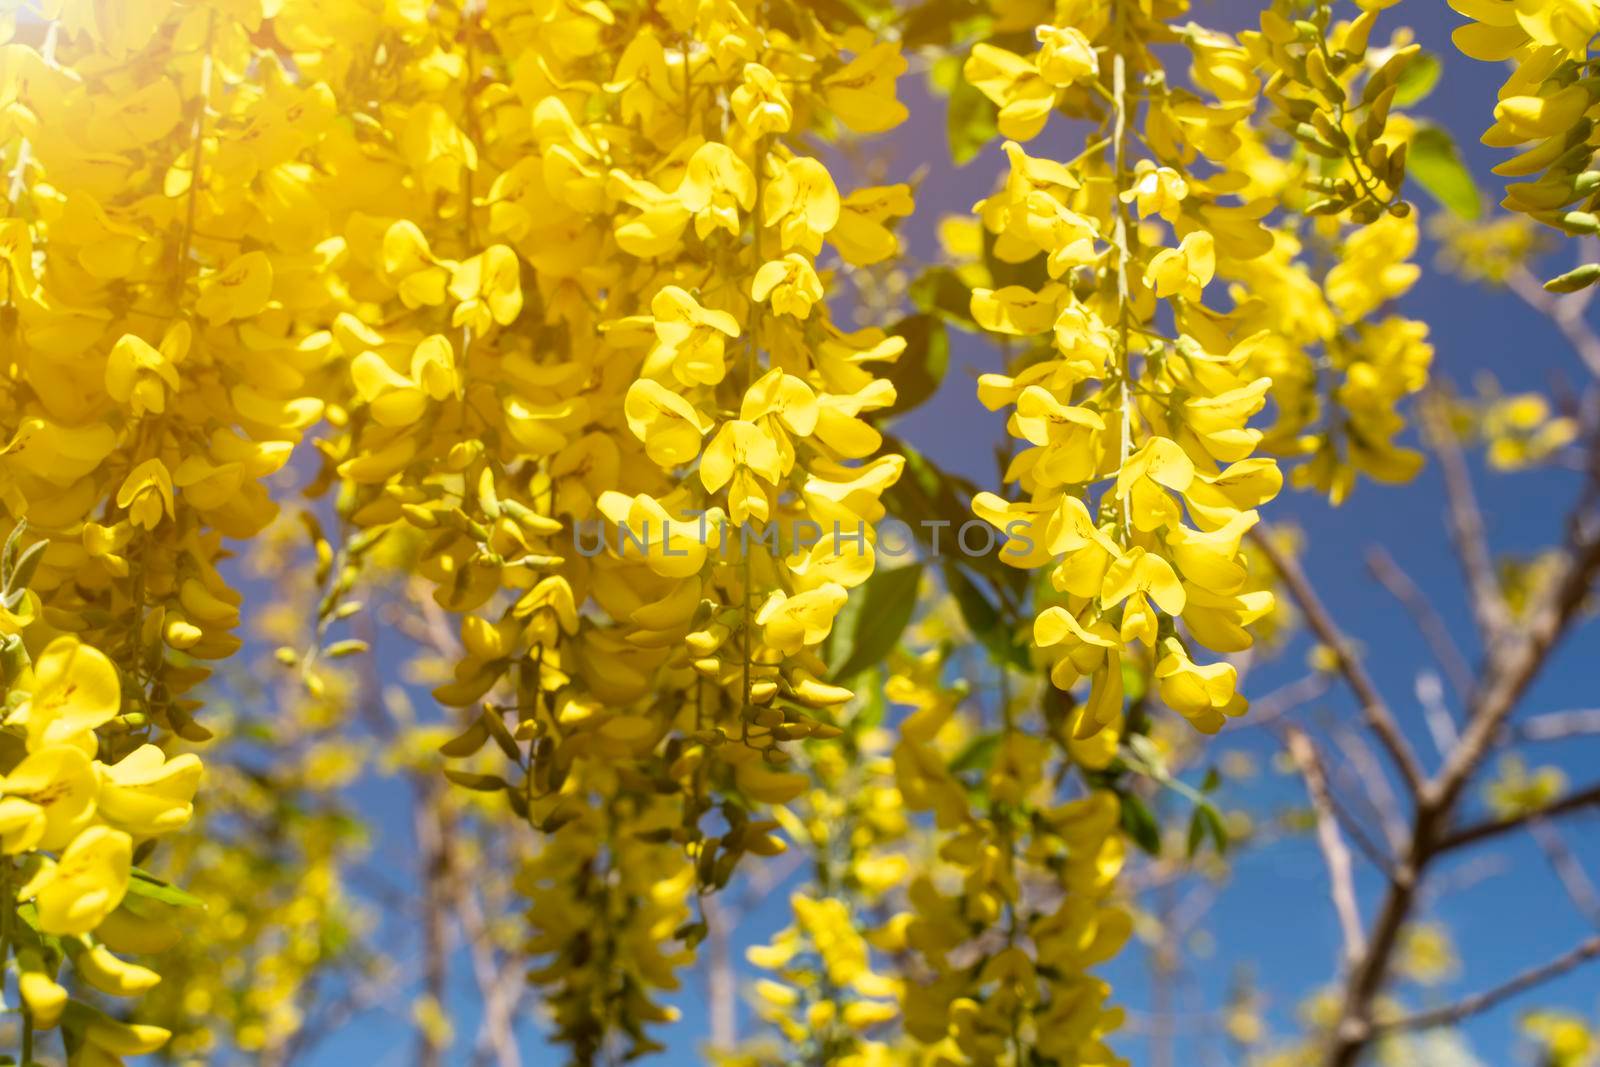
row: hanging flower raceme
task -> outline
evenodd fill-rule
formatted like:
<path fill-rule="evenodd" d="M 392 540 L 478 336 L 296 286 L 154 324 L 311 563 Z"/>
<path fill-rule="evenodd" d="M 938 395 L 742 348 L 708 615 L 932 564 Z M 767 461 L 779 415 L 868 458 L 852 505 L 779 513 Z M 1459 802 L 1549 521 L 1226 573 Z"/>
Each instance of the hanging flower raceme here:
<path fill-rule="evenodd" d="M 202 765 L 192 753 L 169 758 L 159 746 L 145 743 L 112 762 L 101 759 L 104 746 L 95 732 L 124 714 L 117 668 L 103 653 L 71 636 L 60 636 L 30 659 L 10 615 L 4 640 L 4 668 L 8 687 L 2 731 L 9 744 L 8 768 L 0 780 L 0 865 L 6 890 L 6 922 L 23 1004 L 24 1048 L 31 1048 L 39 1032 L 60 1027 L 74 1063 L 120 1062 L 113 1057 L 153 1051 L 167 1042 L 167 1029 L 117 1021 L 93 1005 L 95 998 L 73 997 L 71 987 L 122 998 L 135 998 L 161 981 L 158 972 L 122 957 L 159 948 L 146 937 L 151 896 L 178 895 L 133 866 L 135 847 L 185 827 L 191 816 Z"/>
<path fill-rule="evenodd" d="M 32 1030 L 61 1025 L 71 1063 L 104 1064 L 160 1046 L 165 1033 L 114 1021 L 65 992 L 75 981 L 112 995 L 133 996 L 159 978 L 115 953 L 154 947 L 155 912 L 183 895 L 135 869 L 155 840 L 185 826 L 201 769 L 193 754 L 166 755 L 175 738 L 205 740 L 196 688 L 237 648 L 241 597 L 220 574 L 224 538 L 249 539 L 277 513 L 264 485 L 321 415 L 332 263 L 339 250 L 316 206 L 320 174 L 306 160 L 334 117 L 334 87 L 288 60 L 256 5 L 184 5 L 162 1 L 127 12 L 43 6 L 19 19 L 4 49 L 7 114 L 0 141 L 10 182 L 0 233 L 6 373 L 0 396 L 0 496 L 12 534 L 5 560 L 9 755 L 3 759 L 7 883 L 19 907 L 11 929 L 26 1010 L 23 1059 L 31 1058 Z"/>
<path fill-rule="evenodd" d="M 1589 71 L 1593 39 L 1600 26 L 1600 7 L 1591 0 L 1574 0 L 1539 5 L 1452 3 L 1452 7 L 1472 21 L 1457 28 L 1451 38 L 1468 57 L 1486 62 L 1511 62 L 1512 70 L 1499 91 L 1493 123 L 1481 140 L 1491 147 L 1516 150 L 1518 154 L 1494 167 L 1494 172 L 1511 180 L 1501 206 L 1573 235 L 1592 235 L 1600 231 L 1600 172 L 1590 168 L 1600 138 L 1589 112 L 1600 93 Z M 1573 292 L 1600 282 L 1600 264 L 1587 264 L 1546 283 L 1553 292 Z"/>
<path fill-rule="evenodd" d="M 906 343 L 877 329 L 848 334 L 832 325 L 825 300 L 833 273 L 894 254 L 893 221 L 911 211 L 904 185 L 842 192 L 825 166 L 797 149 L 809 136 L 877 132 L 899 120 L 893 80 L 906 66 L 896 46 L 807 10 L 770 27 L 754 2 L 671 7 L 491 3 L 434 5 L 426 19 L 400 7 L 352 35 L 330 33 L 310 5 L 291 9 L 311 75 L 360 55 L 384 101 L 319 144 L 319 166 L 337 179 L 323 203 L 336 233 L 337 304 L 325 340 L 342 380 L 332 383 L 322 479 L 350 533 L 342 545 L 316 535 L 327 566 L 329 624 L 376 543 L 393 537 L 459 623 L 460 659 L 437 699 L 469 711 L 466 732 L 446 748 L 457 781 L 503 794 L 517 817 L 606 863 L 605 836 L 650 835 L 649 863 L 684 862 L 701 889 L 723 886 L 754 842 L 727 824 L 794 796 L 806 779 L 786 767 L 791 742 L 831 734 L 830 710 L 848 699 L 816 653 L 849 593 L 871 574 L 880 497 L 901 469 L 865 417 L 894 403 L 894 387 L 871 369 L 894 359 Z M 663 1017 L 653 999 L 684 957 L 666 949 L 617 1003 L 589 995 L 614 983 L 603 955 L 561 951 L 535 978 L 562 1005 L 568 1042 L 608 1041 Z M 538 865 L 535 940 L 553 951 L 555 915 L 640 907 L 648 884 L 628 876 L 603 905 L 590 866 L 564 861 Z M 290 657 L 313 685 L 319 656 Z M 698 927 L 666 929 L 692 949 Z M 716 808 L 717 831 L 699 825 Z"/>
<path fill-rule="evenodd" d="M 972 290 L 972 320 L 1008 340 L 1009 367 L 979 378 L 979 400 L 1009 412 L 1008 430 L 1018 443 L 1004 477 L 1021 491 L 1015 499 L 979 492 L 972 509 L 1006 535 L 1001 561 L 1040 572 L 1030 634 L 1056 688 L 1071 692 L 1061 734 L 1050 739 L 1070 762 L 1097 771 L 1119 750 L 1129 677 L 1204 734 L 1247 710 L 1229 655 L 1252 646 L 1251 625 L 1272 611 L 1274 594 L 1252 578 L 1244 541 L 1284 482 L 1274 453 L 1310 457 L 1295 477 L 1341 500 L 1359 473 L 1390 482 L 1411 477 L 1420 457 L 1395 442 L 1406 425 L 1399 406 L 1426 383 L 1431 351 L 1421 324 L 1376 314 L 1415 282 L 1416 223 L 1400 195 L 1407 121 L 1392 110 L 1400 78 L 1418 50 L 1403 38 L 1368 54 L 1374 10 L 1336 24 L 1328 6 L 1293 24 L 1274 6 L 1240 39 L 1121 6 L 1063 13 L 1061 24 L 1038 26 L 1032 55 L 980 43 L 965 64 L 965 78 L 996 105 L 1010 170 L 1000 189 L 977 205 L 985 259 L 962 269 L 962 278 L 1007 277 Z M 953 826 L 968 818 L 935 753 L 909 739 L 902 755 L 903 790 Z M 1013 962 L 1025 1018 L 1047 1018 L 1050 1003 L 1084 1003 L 1059 986 L 1072 968 L 1030 971 L 1026 953 Z M 964 1048 L 979 1063 L 1002 1054 L 1006 1014 L 997 988 L 956 973 L 949 994 L 973 999 L 997 1044 Z M 1029 154 L 1027 145 L 1057 113 L 1093 124 L 1082 152 L 1066 163 Z M 1007 720 L 1013 778 L 1025 797 L 1039 780 L 1039 737 Z M 992 815 L 967 833 L 993 856 L 1015 855 L 1016 836 Z M 1182 43 L 1192 60 L 1186 83 L 1170 77 L 1153 45 Z M 1272 122 L 1292 138 L 1288 153 L 1254 122 L 1263 92 L 1275 107 Z M 1318 276 L 1300 258 L 1305 245 L 1328 251 L 1334 265 Z M 928 910 L 973 907 L 970 893 L 963 901 L 925 895 Z M 999 878 L 993 914 L 1017 898 Z M 1270 403 L 1276 422 L 1265 429 L 1252 425 Z M 1105 1028 L 1068 1029 L 1087 1041 Z"/>

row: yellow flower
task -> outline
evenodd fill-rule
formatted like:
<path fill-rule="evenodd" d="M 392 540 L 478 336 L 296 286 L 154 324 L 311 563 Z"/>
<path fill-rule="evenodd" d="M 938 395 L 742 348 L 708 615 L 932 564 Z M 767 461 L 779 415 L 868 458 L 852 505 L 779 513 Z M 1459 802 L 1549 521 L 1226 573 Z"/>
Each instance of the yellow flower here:
<path fill-rule="evenodd" d="M 38 848 L 57 850 L 68 844 L 95 816 L 98 784 L 89 756 L 80 749 L 66 745 L 53 745 L 33 751 L 0 781 L 6 799 L 0 802 L 0 816 L 16 827 L 5 832 L 5 852 L 13 854 Z M 19 806 L 25 802 L 32 810 L 24 810 Z"/>
<path fill-rule="evenodd" d="M 119 402 L 128 404 L 136 417 L 150 411 L 159 415 L 166 409 L 167 392 L 177 393 L 182 386 L 176 366 L 188 352 L 191 333 L 187 324 L 181 321 L 169 328 L 158 350 L 136 335 L 125 334 L 117 341 L 108 359 L 105 378 L 107 392 Z"/>
<path fill-rule="evenodd" d="M 23 948 L 16 953 L 19 976 L 19 992 L 31 1016 L 32 1025 L 42 1029 L 52 1029 L 59 1020 L 69 1000 L 69 993 L 51 977 L 39 952 L 31 948 Z"/>
<path fill-rule="evenodd" d="M 197 312 L 213 324 L 252 317 L 264 310 L 271 296 L 274 283 L 274 273 L 272 263 L 264 252 L 252 251 L 236 258 L 226 268 L 202 278 L 200 296 L 195 306 Z"/>
<path fill-rule="evenodd" d="M 709 427 L 706 419 L 683 397 L 648 378 L 639 378 L 630 386 L 624 404 L 624 410 L 630 431 L 645 444 L 647 455 L 659 466 L 671 468 L 691 461 L 699 454 L 701 441 Z"/>
<path fill-rule="evenodd" d="M 985 43 L 975 44 L 964 66 L 963 77 L 999 107 L 998 128 L 1003 135 L 1017 141 L 1031 141 L 1043 128 L 1055 104 L 1056 87 L 1040 75 L 1034 63 L 1004 49 Z M 1060 75 L 1075 69 L 1070 59 L 1065 63 L 1057 63 L 1051 67 L 1051 74 Z"/>
<path fill-rule="evenodd" d="M 774 75 L 769 69 L 756 63 L 747 63 L 744 68 L 742 83 L 733 92 L 730 100 L 736 121 L 755 139 L 766 134 L 789 132 L 793 117 L 793 108 Z"/>
<path fill-rule="evenodd" d="M 767 262 L 757 272 L 751 286 L 751 298 L 759 303 L 766 302 L 770 297 L 772 309 L 779 314 L 787 314 L 802 320 L 808 318 L 812 308 L 823 296 L 822 285 L 810 261 L 798 253 L 790 253 L 781 259 Z"/>
<path fill-rule="evenodd" d="M 99 814 L 106 822 L 136 837 L 147 837 L 171 832 L 185 826 L 192 813 L 192 802 L 202 774 L 201 761 L 193 754 L 186 753 L 169 760 L 157 746 L 146 743 L 113 765 L 96 764 L 100 781 Z"/>
<path fill-rule="evenodd" d="M 1244 715 L 1247 704 L 1237 692 L 1237 670 L 1227 661 L 1203 666 L 1193 663 L 1180 643 L 1174 637 L 1163 641 L 1163 655 L 1154 672 L 1162 699 L 1170 707 L 1184 715 L 1202 733 L 1213 734 L 1220 730 L 1226 717 Z"/>
<path fill-rule="evenodd" d="M 104 654 L 69 635 L 56 638 L 40 653 L 33 665 L 32 697 L 14 713 L 14 720 L 24 723 L 30 752 L 52 745 L 72 745 L 92 754 L 95 744 L 91 731 L 112 719 L 120 710 L 120 685 L 115 667 Z"/>
<path fill-rule="evenodd" d="M 154 530 L 164 519 L 176 515 L 173 493 L 173 484 L 171 474 L 159 458 L 144 461 L 131 471 L 117 492 L 117 506 L 128 510 L 131 522 L 147 530 Z"/>
<path fill-rule="evenodd" d="M 773 592 L 762 606 L 754 621 L 763 628 L 764 641 L 771 647 L 782 652 L 795 652 L 807 645 L 814 645 L 828 636 L 837 613 L 847 600 L 847 592 L 843 586 L 831 582 L 790 597 L 780 590 Z"/>
<path fill-rule="evenodd" d="M 1158 215 L 1170 222 L 1175 222 L 1184 199 L 1188 194 L 1188 184 L 1178 172 L 1169 167 L 1158 166 L 1150 159 L 1140 159 L 1135 167 L 1134 185 L 1118 194 L 1124 202 L 1135 203 L 1140 217 Z"/>
<path fill-rule="evenodd" d="M 822 84 L 824 99 L 842 123 L 857 133 L 876 133 L 891 129 L 906 120 L 909 111 L 896 98 L 896 79 L 908 68 L 898 43 L 880 42 L 867 49 L 836 72 L 824 79 Z"/>
<path fill-rule="evenodd" d="M 841 199 L 832 177 L 821 163 L 808 157 L 797 157 L 786 162 L 770 180 L 764 192 L 762 207 L 765 225 L 778 227 L 780 246 L 784 249 L 799 247 L 813 255 L 820 253 L 823 239 L 838 223 L 841 213 Z"/>
<path fill-rule="evenodd" d="M 132 842 L 128 834 L 103 826 L 92 826 L 80 833 L 66 848 L 58 861 L 46 860 L 39 870 L 18 892 L 18 900 L 34 900 L 37 904 L 40 929 L 47 933 L 64 935 L 88 933 L 121 902 L 126 892 L 131 868 Z"/>
<path fill-rule="evenodd" d="M 680 383 L 687 386 L 698 384 L 716 385 L 726 374 L 725 352 L 726 339 L 739 337 L 739 322 L 729 312 L 702 307 L 692 294 L 676 286 L 666 286 L 652 298 L 651 308 L 657 341 L 642 370 L 643 376 L 657 376 L 668 367 Z"/>
<path fill-rule="evenodd" d="M 1059 27 L 1048 25 L 1039 25 L 1034 33 L 1042 48 L 1036 62 L 1039 76 L 1051 85 L 1062 88 L 1095 75 L 1098 70 L 1098 63 L 1091 43 L 1080 30 L 1073 27 Z"/>
<path fill-rule="evenodd" d="M 1214 241 L 1209 231 L 1197 230 L 1184 237 L 1177 249 L 1163 249 L 1152 258 L 1144 273 L 1144 283 L 1155 291 L 1156 296 L 1165 298 L 1176 296 L 1189 301 L 1200 301 L 1204 288 L 1214 276 L 1216 263 Z"/>

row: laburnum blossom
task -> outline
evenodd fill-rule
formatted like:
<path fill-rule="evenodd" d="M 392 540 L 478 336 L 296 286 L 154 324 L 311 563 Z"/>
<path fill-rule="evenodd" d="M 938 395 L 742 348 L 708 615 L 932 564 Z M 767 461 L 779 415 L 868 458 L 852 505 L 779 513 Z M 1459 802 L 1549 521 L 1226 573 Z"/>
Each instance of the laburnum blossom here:
<path fill-rule="evenodd" d="M 1396 192 L 1404 164 L 1387 121 L 1396 83 L 1414 49 L 1363 65 L 1376 13 L 1290 37 L 1275 10 L 1238 38 L 1193 24 L 1171 27 L 1161 9 L 1110 13 L 1067 5 L 1032 33 L 1037 50 L 1013 51 L 1018 36 L 974 45 L 963 67 L 966 81 L 995 104 L 1008 176 L 973 211 L 985 237 L 955 253 L 976 325 L 1007 340 L 1008 364 L 979 376 L 978 399 L 1004 412 L 1015 446 L 1003 473 L 1012 493 L 977 492 L 971 510 L 1002 534 L 995 556 L 1003 564 L 1039 573 L 1027 637 L 1064 701 L 1063 728 L 1044 737 L 1025 720 L 1008 718 L 1000 743 L 1007 798 L 1026 796 L 1050 758 L 1090 768 L 1107 766 L 1129 731 L 1129 678 L 1200 732 L 1211 734 L 1248 710 L 1230 655 L 1252 646 L 1251 626 L 1273 609 L 1273 593 L 1252 570 L 1245 540 L 1286 480 L 1274 454 L 1301 459 L 1294 476 L 1340 500 L 1359 473 L 1394 482 L 1415 473 L 1400 445 L 1403 400 L 1426 384 L 1429 350 L 1415 323 L 1376 314 L 1414 283 L 1415 220 Z M 1061 919 L 1079 949 L 1047 956 L 1052 918 L 1026 912 L 1003 857 L 1019 855 L 1002 828 L 976 821 L 942 855 L 969 857 L 974 872 L 960 901 L 921 884 L 910 891 L 919 913 L 905 941 L 932 962 L 957 949 L 959 920 L 1009 928 L 975 977 L 955 971 L 924 987 L 929 1006 L 906 1021 L 920 1039 L 953 1043 L 968 1062 L 997 1062 L 1018 1039 L 1061 1062 L 1103 1062 L 1099 1038 L 1118 1024 L 1101 985 L 1086 972 L 1126 936 L 1126 920 L 1108 918 L 1103 943 L 1083 915 Z M 920 735 L 896 753 L 902 794 L 953 827 L 960 807 Z M 1059 115 L 1089 123 L 1082 152 L 1063 163 L 1026 150 Z M 1308 151 L 1281 157 L 1254 119 L 1262 100 L 1305 126 L 1289 131 Z M 1179 89 L 1151 46 L 1177 36 L 1193 64 Z M 1311 60 L 1323 35 L 1352 60 L 1335 75 Z M 1321 219 L 1313 233 L 1273 220 L 1277 205 Z M 1320 275 L 1301 258 L 1304 239 L 1331 253 Z M 1252 426 L 1270 402 L 1278 424 Z M 1360 143 L 1363 155 L 1326 149 L 1326 145 Z M 993 895 L 987 906 L 974 904 L 977 884 Z M 1310 203 L 1302 189 L 1333 192 Z M 1096 877 L 1115 877 L 1114 859 Z"/>

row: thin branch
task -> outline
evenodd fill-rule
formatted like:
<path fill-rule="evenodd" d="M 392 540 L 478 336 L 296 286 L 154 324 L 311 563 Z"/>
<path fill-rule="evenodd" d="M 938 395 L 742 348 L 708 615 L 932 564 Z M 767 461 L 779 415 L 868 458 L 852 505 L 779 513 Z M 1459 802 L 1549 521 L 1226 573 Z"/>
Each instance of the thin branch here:
<path fill-rule="evenodd" d="M 1492 647 L 1506 625 L 1507 611 L 1488 544 L 1482 514 L 1458 437 L 1450 424 L 1444 396 L 1431 389 L 1419 407 L 1428 440 L 1438 458 L 1447 497 L 1450 533 L 1467 585 L 1471 607 L 1484 647 Z"/>
<path fill-rule="evenodd" d="M 1488 661 L 1468 707 L 1465 730 L 1437 775 L 1419 791 L 1411 836 L 1368 936 L 1369 947 L 1347 984 L 1340 1019 L 1330 1033 L 1324 1063 L 1329 1067 L 1353 1067 L 1374 1036 L 1372 1006 L 1386 983 L 1402 930 L 1414 909 L 1422 873 L 1439 854 L 1460 796 L 1527 689 L 1579 615 L 1600 569 L 1600 528 L 1591 509 L 1597 485 L 1590 484 L 1570 514 L 1568 546 L 1557 574 L 1541 588 L 1520 626 L 1489 648 Z"/>
<path fill-rule="evenodd" d="M 1467 1018 L 1491 1009 L 1504 1001 L 1563 975 L 1600 954 L 1600 934 L 1588 939 L 1569 952 L 1542 965 L 1529 969 L 1499 985 L 1467 997 L 1451 1005 L 1417 1013 L 1394 1020 L 1377 1022 L 1376 1029 L 1384 1031 L 1424 1029 L 1457 1025 Z"/>
<path fill-rule="evenodd" d="M 1566 844 L 1560 832 L 1556 827 L 1541 819 L 1530 822 L 1529 830 L 1550 864 L 1575 907 L 1593 926 L 1600 927 L 1600 895 L 1582 865 Z"/>
<path fill-rule="evenodd" d="M 1295 681 L 1287 683 L 1269 692 L 1264 696 L 1251 702 L 1249 715 L 1229 728 L 1234 734 L 1247 729 L 1267 726 L 1325 693 L 1329 687 L 1328 675 L 1319 671 L 1302 676 Z"/>
<path fill-rule="evenodd" d="M 1437 852 L 1449 851 L 1496 837 L 1525 826 L 1536 820 L 1547 820 L 1590 807 L 1600 806 L 1600 783 L 1561 798 L 1542 808 L 1499 819 L 1488 820 L 1459 829 L 1442 838 L 1435 847 Z"/>
<path fill-rule="evenodd" d="M 1332 730 L 1333 740 L 1345 757 L 1361 786 L 1360 796 L 1377 820 L 1391 853 L 1399 852 L 1404 846 L 1407 832 L 1406 821 L 1398 799 L 1370 748 L 1356 730 L 1345 728 Z"/>
<path fill-rule="evenodd" d="M 1382 546 L 1372 546 L 1366 553 L 1366 564 L 1373 576 L 1398 601 L 1411 617 L 1419 632 L 1427 642 L 1456 695 L 1463 699 L 1470 693 L 1473 681 L 1472 670 L 1441 616 L 1428 598 L 1409 575 Z"/>
<path fill-rule="evenodd" d="M 1441 757 L 1446 755 L 1460 740 L 1456 721 L 1444 699 L 1443 685 L 1437 673 L 1430 669 L 1418 673 L 1415 682 L 1415 694 L 1423 710 L 1425 722 Z"/>
<path fill-rule="evenodd" d="M 1343 963 L 1346 968 L 1353 966 L 1365 950 L 1365 939 L 1353 881 L 1351 857 L 1340 830 L 1325 772 L 1313 743 L 1303 731 L 1292 727 L 1285 732 L 1288 750 L 1305 782 L 1315 817 L 1318 842 L 1330 875 L 1330 892 L 1343 936 Z"/>
<path fill-rule="evenodd" d="M 1546 713 L 1531 717 L 1519 723 L 1510 724 L 1506 732 L 1508 739 L 1535 742 L 1553 741 L 1581 735 L 1600 734 L 1600 709 L 1578 709 L 1566 711 Z"/>
<path fill-rule="evenodd" d="M 1584 317 L 1588 302 L 1593 295 L 1592 288 L 1563 298 L 1547 292 L 1533 275 L 1525 269 L 1520 269 L 1507 276 L 1507 287 L 1532 308 L 1549 318 L 1593 375 L 1600 378 L 1600 338 L 1590 329 Z"/>
<path fill-rule="evenodd" d="M 1338 661 L 1338 670 L 1362 706 L 1364 717 L 1395 765 L 1413 796 L 1420 792 L 1425 776 L 1414 753 L 1351 643 L 1337 626 L 1296 561 L 1273 545 L 1268 537 L 1252 530 L 1251 538 L 1271 564 L 1317 638 L 1334 652 Z"/>

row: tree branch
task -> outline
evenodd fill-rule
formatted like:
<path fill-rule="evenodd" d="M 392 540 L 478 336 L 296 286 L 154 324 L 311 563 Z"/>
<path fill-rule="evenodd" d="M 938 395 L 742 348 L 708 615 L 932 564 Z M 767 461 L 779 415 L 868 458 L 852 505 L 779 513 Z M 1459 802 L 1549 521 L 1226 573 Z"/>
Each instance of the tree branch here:
<path fill-rule="evenodd" d="M 1491 646 L 1481 682 L 1469 703 L 1466 728 L 1435 778 L 1419 791 L 1411 837 L 1368 937 L 1368 950 L 1349 978 L 1340 1020 L 1330 1035 L 1324 1063 L 1331 1067 L 1353 1067 L 1375 1034 L 1371 1007 L 1387 980 L 1401 932 L 1412 911 L 1423 871 L 1438 855 L 1460 796 L 1516 705 L 1577 616 L 1600 569 L 1600 530 L 1588 510 L 1593 488 L 1589 485 L 1572 515 L 1568 547 L 1559 572 L 1538 594 L 1520 629 Z"/>
<path fill-rule="evenodd" d="M 1303 731 L 1290 726 L 1285 732 L 1287 748 L 1305 782 L 1315 817 L 1318 842 L 1330 875 L 1330 892 L 1343 935 L 1343 966 L 1352 967 L 1365 950 L 1364 932 L 1354 887 L 1350 852 L 1341 834 L 1326 774 L 1314 745 Z"/>
<path fill-rule="evenodd" d="M 1559 799 L 1540 809 L 1503 818 L 1476 823 L 1454 831 L 1439 841 L 1435 851 L 1445 852 L 1490 839 L 1520 828 L 1536 820 L 1546 820 L 1589 807 L 1600 806 L 1600 783 Z"/>
<path fill-rule="evenodd" d="M 1338 670 L 1362 706 L 1363 716 L 1392 760 L 1413 796 L 1420 792 L 1424 779 L 1420 764 L 1389 709 L 1348 639 L 1337 626 L 1296 561 L 1271 543 L 1270 539 L 1252 530 L 1251 539 L 1271 564 L 1317 638 L 1334 652 L 1338 660 Z"/>
<path fill-rule="evenodd" d="M 1507 613 L 1487 541 L 1483 519 L 1468 467 L 1457 437 L 1443 408 L 1444 398 L 1431 389 L 1419 407 L 1427 436 L 1439 461 L 1447 497 L 1451 537 L 1466 580 L 1473 613 L 1484 647 L 1492 647 L 1505 626 Z"/>
<path fill-rule="evenodd" d="M 1366 553 L 1367 567 L 1374 577 L 1405 609 L 1428 644 L 1458 698 L 1465 698 L 1472 688 L 1473 676 L 1471 668 L 1438 612 L 1413 580 L 1383 547 L 1374 545 Z"/>
<path fill-rule="evenodd" d="M 1529 969 L 1499 985 L 1467 997 L 1451 1005 L 1421 1012 L 1393 1020 L 1378 1023 L 1376 1029 L 1380 1031 L 1411 1030 L 1455 1025 L 1469 1017 L 1490 1009 L 1510 998 L 1563 975 L 1600 954 L 1600 936 L 1593 936 L 1567 953 L 1542 965 Z"/>

